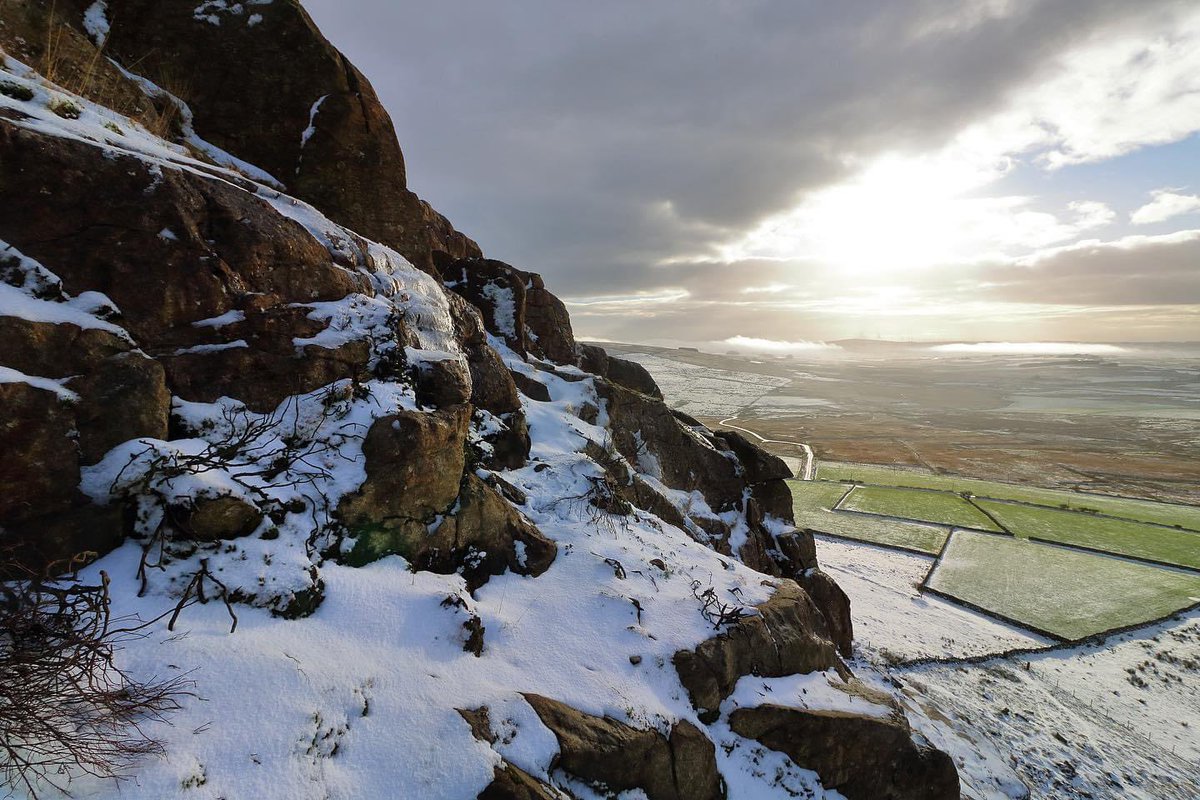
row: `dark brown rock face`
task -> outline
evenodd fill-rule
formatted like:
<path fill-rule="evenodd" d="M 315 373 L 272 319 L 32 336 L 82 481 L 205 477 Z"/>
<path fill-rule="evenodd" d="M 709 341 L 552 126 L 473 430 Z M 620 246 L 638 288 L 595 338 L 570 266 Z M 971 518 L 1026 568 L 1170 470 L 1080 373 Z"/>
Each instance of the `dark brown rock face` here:
<path fill-rule="evenodd" d="M 529 347 L 536 355 L 558 364 L 573 364 L 576 360 L 576 345 L 568 312 L 562 301 L 545 288 L 542 277 L 534 273 L 523 273 L 527 281 L 526 304 L 526 322 Z"/>
<path fill-rule="evenodd" d="M 851 800 L 957 800 L 960 796 L 959 778 L 952 759 L 943 752 L 915 744 L 907 724 L 899 717 L 886 718 L 870 717 L 835 711 L 817 711 L 769 706 L 736 709 L 730 716 L 730 726 L 738 734 L 758 741 L 770 748 L 784 753 L 800 766 L 817 772 L 826 788 L 835 789 Z"/>
<path fill-rule="evenodd" d="M 834 668 L 845 670 L 830 639 L 830 634 L 826 620 L 804 590 L 791 581 L 783 581 L 777 592 L 765 603 L 757 606 L 758 615 L 744 618 L 725 631 L 704 642 L 693 651 L 678 651 L 672 659 L 679 677 L 702 721 L 710 722 L 718 718 L 720 703 L 731 693 L 741 677 L 748 675 L 779 677 Z"/>
<path fill-rule="evenodd" d="M 434 272 L 434 253 L 459 258 L 480 254 L 477 245 L 406 188 L 405 164 L 391 121 L 367 79 L 324 38 L 297 0 L 281 0 L 263 5 L 234 4 L 200 15 L 195 4 L 154 0 L 110 0 L 107 13 L 112 25 L 105 53 L 182 99 L 192 108 L 197 134 L 241 159 L 265 170 L 285 186 L 290 194 L 314 204 L 332 219 L 373 240 L 390 245 L 426 271 Z M 252 13 L 261 20 L 248 25 Z"/>
<path fill-rule="evenodd" d="M 427 527 L 437 515 L 446 511 L 458 496 L 465 460 L 464 448 L 470 407 L 461 405 L 432 412 L 403 412 L 376 420 L 368 432 L 362 447 L 367 466 L 367 477 L 358 492 L 343 499 L 339 509 L 340 517 L 358 540 L 356 562 L 365 563 L 388 553 L 414 554 L 428 536 Z"/>
<path fill-rule="evenodd" d="M 263 200 L 226 183 L 175 170 L 156 170 L 136 158 L 101 159 L 89 145 L 64 139 L 39 136 L 0 119 L 0 206 L 6 208 L 0 236 L 56 273 L 68 293 L 103 292 L 122 310 L 121 324 L 165 370 L 170 391 L 188 400 L 211 401 L 223 395 L 238 397 L 257 410 L 270 410 L 290 394 L 314 390 L 335 380 L 365 375 L 369 353 L 364 341 L 353 341 L 333 349 L 312 345 L 297 348 L 294 339 L 315 336 L 325 325 L 308 319 L 306 310 L 291 305 L 339 299 L 356 292 L 374 294 L 364 278 L 334 264 L 328 251 L 302 227 L 280 215 Z M 194 323 L 239 311 L 245 319 L 225 327 L 197 327 Z M 78 197 L 105 198 L 104 202 L 80 203 Z"/>
<path fill-rule="evenodd" d="M 831 637 L 841 654 L 848 658 L 852 655 L 853 635 L 850 600 L 845 593 L 830 576 L 816 568 L 803 570 L 796 575 L 796 580 L 805 590 L 827 621 Z"/>
<path fill-rule="evenodd" d="M 554 765 L 582 779 L 602 784 L 608 791 L 617 792 L 641 788 L 650 800 L 715 800 L 725 797 L 724 783 L 716 768 L 714 746 L 704 733 L 687 721 L 676 723 L 668 737 L 655 730 L 639 730 L 607 717 L 591 716 L 557 701 L 535 695 L 525 695 L 543 723 L 556 735 L 561 750 Z"/>
<path fill-rule="evenodd" d="M 564 800 L 568 796 L 537 780 L 522 770 L 506 762 L 501 766 L 496 768 L 493 781 L 477 796 L 477 800 Z"/>
<path fill-rule="evenodd" d="M 541 276 L 520 270 L 496 259 L 467 258 L 443 264 L 442 274 L 447 286 L 480 310 L 487 330 L 502 339 L 514 351 L 523 356 L 528 353 L 559 364 L 576 364 L 576 346 L 569 317 L 562 302 L 545 288 Z"/>

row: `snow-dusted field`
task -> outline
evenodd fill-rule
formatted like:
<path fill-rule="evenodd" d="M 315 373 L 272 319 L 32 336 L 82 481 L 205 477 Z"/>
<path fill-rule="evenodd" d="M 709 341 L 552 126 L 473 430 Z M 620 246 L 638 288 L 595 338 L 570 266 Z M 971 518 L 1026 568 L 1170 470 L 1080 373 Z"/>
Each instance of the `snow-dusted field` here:
<path fill-rule="evenodd" d="M 1193 612 L 1181 619 L 1117 637 L 1104 645 L 1083 646 L 1028 656 L 1001 658 L 974 665 L 929 665 L 890 673 L 904 684 L 906 693 L 918 703 L 948 716 L 954 729 L 969 731 L 978 744 L 1003 752 L 1036 798 L 1100 798 L 1148 800 L 1195 800 L 1200 794 L 1200 615 Z M 916 726 L 927 733 L 930 724 Z M 968 766 L 963 775 L 977 771 Z"/>
<path fill-rule="evenodd" d="M 967 798 L 1098 798 L 1150 800 L 1196 800 L 1200 789 L 1200 611 L 1113 638 L 1107 642 L 990 659 L 977 663 L 942 663 L 908 666 L 892 663 L 927 657 L 952 659 L 1049 645 L 1049 641 L 937 598 L 920 595 L 916 588 L 934 559 L 873 546 L 819 538 L 817 551 L 823 567 L 851 597 L 860 677 L 883 685 L 900 683 L 913 726 L 957 759 Z"/>
<path fill-rule="evenodd" d="M 621 357 L 637 362 L 651 372 L 663 393 L 665 400 L 672 408 L 694 415 L 730 416 L 753 404 L 777 388 L 791 383 L 790 379 L 757 374 L 704 367 L 645 353 L 620 353 Z"/>
<path fill-rule="evenodd" d="M 818 558 L 823 569 L 835 579 L 851 599 L 857 652 L 863 660 L 883 664 L 929 657 L 957 657 L 981 655 L 1016 648 L 1037 647 L 1049 644 L 1049 640 L 1018 628 L 1001 623 L 948 601 L 920 593 L 917 588 L 934 562 L 934 558 L 868 545 L 821 537 L 818 541 Z"/>

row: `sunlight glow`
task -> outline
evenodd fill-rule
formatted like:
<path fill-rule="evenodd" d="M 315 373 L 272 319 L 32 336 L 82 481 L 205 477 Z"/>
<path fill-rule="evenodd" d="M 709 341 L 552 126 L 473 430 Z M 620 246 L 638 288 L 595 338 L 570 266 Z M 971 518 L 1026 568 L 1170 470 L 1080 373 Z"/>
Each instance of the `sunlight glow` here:
<path fill-rule="evenodd" d="M 1069 204 L 1062 217 L 1032 208 L 1032 198 L 1020 196 L 976 197 L 972 193 L 1003 176 L 1012 166 L 1006 159 L 982 165 L 964 152 L 950 152 L 928 157 L 888 156 L 872 164 L 852 180 L 812 194 L 797 208 L 773 218 L 721 251 L 721 259 L 732 262 L 746 259 L 811 260 L 831 266 L 840 273 L 859 278 L 897 276 L 933 266 L 1010 259 L 1031 250 L 1069 241 L 1082 231 L 1110 224 L 1116 216 L 1105 204 L 1088 201 Z"/>

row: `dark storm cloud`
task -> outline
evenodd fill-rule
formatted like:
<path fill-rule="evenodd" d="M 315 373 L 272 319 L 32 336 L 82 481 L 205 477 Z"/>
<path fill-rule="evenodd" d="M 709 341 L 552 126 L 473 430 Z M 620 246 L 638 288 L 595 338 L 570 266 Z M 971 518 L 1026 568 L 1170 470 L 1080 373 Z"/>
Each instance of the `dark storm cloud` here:
<path fill-rule="evenodd" d="M 389 0 L 303 0 L 327 33 L 369 75 L 392 114 L 409 162 L 410 184 L 495 256 L 546 274 L 557 292 L 567 296 L 699 284 L 682 269 L 647 269 L 660 259 L 694 255 L 847 173 L 856 161 L 886 150 L 934 149 L 968 122 L 1000 106 L 1009 91 L 1039 75 L 1068 46 L 1179 3 L 1153 0 L 1013 0 L 1015 10 L 999 19 L 971 19 L 986 3 L 884 0 L 836 3 L 793 0 L 614 0 L 573 4 L 561 0 L 408 2 Z M 761 283 L 749 269 L 733 267 L 696 273 L 732 292 L 731 275 Z"/>

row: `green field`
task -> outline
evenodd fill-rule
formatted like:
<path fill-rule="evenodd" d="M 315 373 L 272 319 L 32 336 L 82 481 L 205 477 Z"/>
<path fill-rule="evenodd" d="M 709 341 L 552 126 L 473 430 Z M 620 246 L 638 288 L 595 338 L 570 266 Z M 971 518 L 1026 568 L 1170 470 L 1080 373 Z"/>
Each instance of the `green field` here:
<path fill-rule="evenodd" d="M 892 488 L 875 486 L 864 487 L 858 486 L 848 495 L 838 509 L 842 510 L 864 512 L 958 527 L 965 527 L 998 532 L 1002 530 L 977 508 L 957 494 L 917 489 Z"/>
<path fill-rule="evenodd" d="M 946 531 L 922 524 L 879 519 L 830 510 L 845 494 L 848 487 L 840 483 L 788 480 L 792 493 L 797 527 L 872 543 L 935 555 L 939 552 L 946 538 Z"/>
<path fill-rule="evenodd" d="M 1106 517 L 1047 508 L 984 500 L 976 500 L 980 507 L 984 508 L 1016 536 L 1040 539 L 1094 549 L 1116 554 L 1200 569 L 1200 534 Z M 856 488 L 851 497 L 859 492 Z"/>
<path fill-rule="evenodd" d="M 1010 537 L 956 530 L 927 585 L 933 589 L 1029 627 L 1069 640 L 1159 618 L 1200 601 L 1200 576 Z"/>
<path fill-rule="evenodd" d="M 817 479 L 829 481 L 851 481 L 871 485 L 930 489 L 954 492 L 968 492 L 976 496 L 1084 511 L 1094 511 L 1113 516 L 1162 525 L 1177 526 L 1200 531 L 1200 507 L 1124 498 L 1111 497 L 1060 490 L 1045 489 L 1001 482 L 937 474 L 915 469 L 834 462 L 820 462 L 817 469 Z"/>

